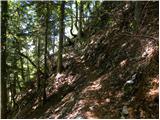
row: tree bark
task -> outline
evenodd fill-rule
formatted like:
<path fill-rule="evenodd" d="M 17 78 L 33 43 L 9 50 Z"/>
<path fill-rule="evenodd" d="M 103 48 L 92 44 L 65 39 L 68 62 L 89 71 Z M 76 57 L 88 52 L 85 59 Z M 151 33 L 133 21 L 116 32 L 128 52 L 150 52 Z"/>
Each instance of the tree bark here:
<path fill-rule="evenodd" d="M 12 95 L 13 107 L 15 107 L 16 101 L 15 102 L 16 89 L 16 83 L 18 75 L 17 70 L 16 72 L 17 66 L 17 62 L 16 55 L 14 55 L 14 59 L 13 64 L 15 71 L 14 72 L 14 76 L 13 80 L 11 84 L 12 84 L 11 88 L 12 90 L 12 94 L 11 97 Z"/>
<path fill-rule="evenodd" d="M 47 5 L 50 5 L 46 3 L 46 5 L 45 3 L 47 11 L 46 15 L 46 19 L 45 23 L 46 21 L 45 35 L 45 48 L 44 59 L 45 59 L 44 63 L 45 61 L 44 66 L 44 73 L 45 77 L 44 75 L 45 78 L 43 84 L 44 85 L 43 88 L 43 105 L 45 103 L 46 99 L 46 82 L 48 77 L 48 73 L 47 60 L 47 51 L 48 37 L 48 30 L 49 16 L 49 6 Z"/>
<path fill-rule="evenodd" d="M 71 25 L 70 34 L 74 37 L 78 36 L 74 34 L 73 33 L 73 16 L 71 14 Z"/>
<path fill-rule="evenodd" d="M 56 38 L 55 39 L 56 33 L 56 25 L 55 22 L 53 27 L 54 31 L 53 34 L 54 32 L 53 36 L 52 43 L 52 51 L 53 53 L 50 58 L 51 62 L 51 67 L 52 65 L 51 69 L 53 72 L 54 68 L 54 60 L 55 56 L 54 58 L 55 51 L 55 49 L 54 51 L 56 44 L 55 46 L 55 42 Z"/>
<path fill-rule="evenodd" d="M 79 41 L 81 39 L 82 35 L 82 21 L 83 9 L 83 5 L 82 1 L 80 1 L 79 12 L 80 17 L 79 18 L 79 26 L 78 33 Z"/>
<path fill-rule="evenodd" d="M 63 19 L 64 21 L 65 7 L 65 1 L 62 1 L 61 6 L 61 11 L 60 20 L 60 24 L 59 39 L 59 47 L 58 51 L 59 49 L 58 54 L 58 59 L 57 72 L 60 73 L 62 72 L 62 57 L 63 47 L 63 43 L 64 29 L 64 23 Z"/>
<path fill-rule="evenodd" d="M 41 79 L 40 75 L 41 77 L 40 68 L 40 46 L 41 48 L 40 38 L 38 38 L 37 43 L 37 78 L 36 76 L 37 80 L 37 89 L 38 99 L 39 103 L 41 100 Z"/>
<path fill-rule="evenodd" d="M 21 75 L 24 82 L 25 80 L 24 73 L 24 69 L 23 65 L 24 63 L 22 57 L 20 56 L 21 68 Z"/>
<path fill-rule="evenodd" d="M 37 89 L 39 92 L 40 88 L 40 39 L 38 39 L 38 44 L 37 48 L 38 46 L 37 53 L 38 56 L 37 61 Z"/>
<path fill-rule="evenodd" d="M 78 32 L 78 5 L 77 0 L 75 1 L 76 9 L 76 15 L 75 26 Z"/>
<path fill-rule="evenodd" d="M 140 18 L 141 20 L 140 16 L 141 4 L 141 2 L 139 1 L 135 1 L 135 11 L 134 12 L 136 13 L 134 13 L 136 25 L 135 24 L 136 33 L 138 30 L 138 28 L 140 24 Z"/>
<path fill-rule="evenodd" d="M 6 39 L 7 23 L 7 19 L 8 5 L 7 1 L 3 1 L 1 2 L 2 12 L 1 10 L 2 14 L 2 23 L 4 23 L 0 25 L 2 25 L 1 28 L 2 31 L 1 32 L 2 37 L 1 42 L 2 57 L 1 62 L 2 67 L 1 72 L 2 73 L 1 76 L 2 74 L 1 79 L 1 104 L 2 102 L 1 107 L 1 117 L 2 119 L 6 119 L 7 117 L 7 104 L 8 100 L 7 95 L 7 86 L 6 88 L 7 81 L 6 66 Z"/>
<path fill-rule="evenodd" d="M 29 63 L 29 59 L 27 59 L 27 73 L 26 71 L 27 75 L 27 81 L 31 80 L 30 79 L 30 70 Z M 28 54 L 27 52 L 26 54 Z"/>
<path fill-rule="evenodd" d="M 23 63 L 23 59 L 22 56 L 18 56 L 20 57 L 21 71 L 21 76 L 24 82 L 25 82 L 24 71 Z M 19 53 L 20 53 L 20 42 L 16 41 L 16 45 L 14 46 L 18 45 L 17 46 L 16 50 L 17 48 Z M 20 91 L 21 91 L 20 81 L 16 81 L 19 87 Z M 16 64 L 16 68 L 17 70 L 17 66 Z M 16 62 L 17 61 L 13 62 L 16 63 Z M 15 59 L 16 59 L 16 58 L 15 57 Z M 18 76 L 18 75 L 17 74 L 17 76 Z M 17 78 L 17 80 L 18 80 L 18 79 Z"/>

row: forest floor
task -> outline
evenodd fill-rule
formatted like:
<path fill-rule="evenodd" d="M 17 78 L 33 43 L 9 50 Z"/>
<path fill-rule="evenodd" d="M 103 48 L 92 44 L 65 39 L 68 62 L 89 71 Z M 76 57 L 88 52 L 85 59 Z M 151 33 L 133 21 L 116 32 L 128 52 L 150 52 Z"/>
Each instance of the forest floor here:
<path fill-rule="evenodd" d="M 148 15 L 146 19 L 148 21 L 141 28 L 138 33 L 131 33 L 120 30 L 114 26 L 110 28 L 101 28 L 86 38 L 88 42 L 81 48 L 79 48 L 80 53 L 73 49 L 68 50 L 64 55 L 63 63 L 65 67 L 63 74 L 54 74 L 48 79 L 48 83 L 46 91 L 47 93 L 47 99 L 44 105 L 38 103 L 37 93 L 33 90 L 29 92 L 28 99 L 24 99 L 21 103 L 21 108 L 13 114 L 14 118 L 45 118 L 58 119 L 62 118 L 71 119 L 89 119 L 93 118 L 102 119 L 114 119 L 125 118 L 136 119 L 152 118 L 159 119 L 159 50 L 158 39 L 159 33 L 157 25 L 158 17 L 153 17 Z M 126 85 L 130 86 L 125 90 Z M 131 80 L 134 84 L 129 84 Z M 86 33 L 93 33 L 91 31 Z"/>
<path fill-rule="evenodd" d="M 61 74 L 53 74 L 49 79 L 49 84 L 47 88 L 47 98 L 46 104 L 42 105 L 37 104 L 37 100 L 33 99 L 34 102 L 24 109 L 18 114 L 16 118 L 49 118 L 54 119 L 67 118 L 77 119 L 82 118 L 86 119 L 95 118 L 107 119 L 108 118 L 159 118 L 159 93 L 158 89 L 159 85 L 158 60 L 158 46 L 157 42 L 153 39 L 143 37 L 139 38 L 125 35 L 117 35 L 109 36 L 112 41 L 107 38 L 105 31 L 101 31 L 96 34 L 90 37 L 90 42 L 87 46 L 82 49 L 82 54 L 78 54 L 72 50 L 67 53 L 63 62 L 68 65 L 67 69 Z M 132 78 L 135 73 L 136 77 L 136 85 L 131 86 L 135 89 L 133 89 L 126 94 L 125 94 L 123 89 L 126 82 Z M 128 113 L 123 113 L 125 111 Z"/>

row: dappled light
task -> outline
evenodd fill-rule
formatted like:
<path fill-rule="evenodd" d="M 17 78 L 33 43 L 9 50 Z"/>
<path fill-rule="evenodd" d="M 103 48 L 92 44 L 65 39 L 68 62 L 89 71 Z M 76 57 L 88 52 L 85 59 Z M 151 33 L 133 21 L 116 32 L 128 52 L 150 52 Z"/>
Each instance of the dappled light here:
<path fill-rule="evenodd" d="M 155 48 L 147 46 L 145 49 L 145 50 L 142 55 L 142 57 L 151 57 L 152 53 L 153 55 L 154 49 Z"/>
<path fill-rule="evenodd" d="M 120 66 L 123 67 L 125 64 L 126 66 L 127 60 L 126 58 L 125 60 L 124 60 L 120 62 Z"/>
<path fill-rule="evenodd" d="M 2 84 L 2 118 L 15 119 L 105 119 L 159 119 L 159 45 L 158 43 L 159 29 L 158 14 L 159 5 L 157 1 L 149 1 L 145 2 L 133 1 L 120 2 L 108 1 L 76 1 L 43 1 L 39 2 L 27 1 L 2 1 L 2 30 Z"/>
<path fill-rule="evenodd" d="M 159 76 L 154 77 L 156 78 L 150 78 L 150 81 L 149 81 L 152 86 L 150 90 L 146 93 L 146 97 L 151 98 L 151 99 L 158 95 L 159 95 Z M 157 89 L 157 87 L 158 87 L 158 88 Z"/>
<path fill-rule="evenodd" d="M 89 111 L 86 111 L 84 114 L 87 119 L 97 119 L 99 118 L 95 116 L 93 112 Z"/>
<path fill-rule="evenodd" d="M 151 89 L 149 92 L 149 95 L 155 95 L 159 93 L 159 90 L 155 89 Z"/>
<path fill-rule="evenodd" d="M 122 48 L 126 46 L 127 44 L 128 43 L 123 43 L 121 46 Z"/>
<path fill-rule="evenodd" d="M 117 92 L 116 97 L 119 98 L 123 96 L 123 92 L 119 91 L 121 92 Z"/>
<path fill-rule="evenodd" d="M 93 82 L 93 85 L 89 86 L 83 90 L 85 91 L 84 92 L 88 91 L 92 91 L 101 89 L 101 85 L 97 83 L 95 85 Z"/>

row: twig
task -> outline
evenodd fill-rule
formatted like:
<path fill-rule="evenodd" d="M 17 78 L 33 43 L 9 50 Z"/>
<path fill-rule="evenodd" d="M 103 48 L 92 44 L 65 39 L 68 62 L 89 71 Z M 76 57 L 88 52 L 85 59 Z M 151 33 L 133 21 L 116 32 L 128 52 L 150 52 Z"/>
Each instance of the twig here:
<path fill-rule="evenodd" d="M 25 58 L 37 69 L 37 67 L 31 59 L 27 56 L 20 52 L 18 52 L 19 55 Z M 39 69 L 40 73 L 43 75 L 45 74 Z"/>

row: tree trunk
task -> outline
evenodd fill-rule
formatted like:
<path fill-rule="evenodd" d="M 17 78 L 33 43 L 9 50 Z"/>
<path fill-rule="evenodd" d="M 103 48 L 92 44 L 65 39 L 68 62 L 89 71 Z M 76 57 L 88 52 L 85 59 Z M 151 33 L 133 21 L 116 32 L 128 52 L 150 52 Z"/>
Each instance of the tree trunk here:
<path fill-rule="evenodd" d="M 76 9 L 76 15 L 75 26 L 78 32 L 78 5 L 77 0 L 75 1 Z"/>
<path fill-rule="evenodd" d="M 44 61 L 45 59 L 44 63 L 45 61 L 44 66 L 44 71 L 45 77 L 43 85 L 44 85 L 43 90 L 43 105 L 45 103 L 46 99 L 46 82 L 48 77 L 48 73 L 47 60 L 47 51 L 48 37 L 48 30 L 49 16 L 49 7 L 47 3 L 45 4 L 46 6 L 47 11 L 46 16 L 46 23 L 45 36 L 45 48 Z"/>
<path fill-rule="evenodd" d="M 37 53 L 38 56 L 37 61 L 37 89 L 39 92 L 40 88 L 40 39 L 38 37 L 38 44 L 37 48 L 38 46 Z"/>
<path fill-rule="evenodd" d="M 55 56 L 54 58 L 55 50 L 54 51 L 55 47 L 55 43 L 56 37 L 55 39 L 56 33 L 56 25 L 55 22 L 53 28 L 54 26 L 54 33 L 52 41 L 52 48 L 53 56 L 52 54 L 50 58 L 51 60 L 51 67 L 52 65 L 51 69 L 53 72 L 54 68 L 54 60 Z"/>
<path fill-rule="evenodd" d="M 54 56 L 55 43 L 55 36 L 54 34 L 52 41 L 52 50 Z M 55 28 L 54 27 L 54 29 L 55 29 Z"/>
<path fill-rule="evenodd" d="M 23 68 L 24 61 L 23 63 L 23 59 L 20 55 L 21 68 L 21 75 L 24 82 L 25 82 L 24 71 L 24 66 Z"/>
<path fill-rule="evenodd" d="M 1 28 L 2 31 L 1 32 L 2 37 L 1 42 L 2 57 L 1 61 L 2 59 L 1 64 L 2 65 L 1 72 L 2 73 L 1 76 L 2 74 L 1 79 L 1 117 L 2 119 L 6 119 L 7 117 L 7 104 L 8 100 L 7 95 L 7 89 L 6 85 L 7 81 L 6 66 L 6 37 L 7 23 L 7 19 L 8 5 L 7 1 L 3 1 L 1 2 L 2 12 L 2 23 L 4 23 L 0 25 L 2 25 Z"/>
<path fill-rule="evenodd" d="M 26 77 L 27 75 L 27 80 L 25 81 L 29 81 L 30 79 L 30 69 L 29 64 L 29 60 L 27 58 L 27 72 L 25 73 L 27 73 Z M 27 52 L 27 54 L 28 54 L 28 53 Z"/>
<path fill-rule="evenodd" d="M 135 24 L 136 33 L 138 30 L 138 28 L 140 24 L 140 18 L 141 20 L 140 16 L 141 4 L 141 2 L 139 1 L 135 1 L 135 11 L 134 12 L 136 13 L 134 13 L 136 25 Z"/>
<path fill-rule="evenodd" d="M 17 75 L 18 77 L 17 71 L 14 71 L 14 80 L 13 78 L 11 89 L 12 89 L 12 93 L 11 97 L 12 95 L 13 107 L 15 107 L 16 103 L 15 99 L 16 91 L 16 87 Z M 14 66 L 15 70 L 17 68 L 16 64 L 18 63 L 14 61 Z M 14 59 L 15 59 L 15 58 L 14 57 Z"/>
<path fill-rule="evenodd" d="M 17 76 L 17 81 L 16 81 L 20 91 L 22 90 L 22 88 L 20 84 L 20 81 L 18 79 L 18 74 Z"/>
<path fill-rule="evenodd" d="M 74 21 L 73 20 L 73 15 L 71 13 L 71 25 L 70 34 L 75 38 L 77 35 L 76 36 L 73 32 Z M 72 9 L 72 4 L 70 4 L 70 9 Z M 75 18 L 77 19 L 77 17 Z M 77 15 L 76 14 L 76 16 L 77 16 Z M 78 20 L 76 20 L 76 21 L 77 21 Z"/>
<path fill-rule="evenodd" d="M 62 72 L 62 57 L 63 47 L 63 43 L 64 29 L 64 23 L 63 19 L 64 21 L 65 7 L 65 1 L 62 1 L 61 6 L 61 11 L 60 20 L 60 24 L 59 39 L 59 44 L 58 59 L 57 72 L 60 73 Z"/>
<path fill-rule="evenodd" d="M 22 56 L 18 56 L 20 57 L 21 71 L 21 76 L 23 81 L 25 82 L 24 71 L 23 63 L 23 59 Z M 19 54 L 20 52 L 20 42 L 17 41 L 15 47 L 17 44 L 17 48 L 15 49 L 18 49 Z M 19 87 L 20 91 L 21 91 L 20 81 L 17 81 L 17 83 Z M 17 69 L 17 65 L 16 64 L 16 69 Z M 14 62 L 16 63 L 16 61 Z M 15 57 L 15 59 L 16 59 L 16 58 Z M 17 76 L 18 76 L 18 75 L 17 74 Z"/>
<path fill-rule="evenodd" d="M 73 33 L 73 16 L 71 14 L 71 25 L 70 34 L 74 37 L 78 36 Z"/>
<path fill-rule="evenodd" d="M 89 1 L 87 4 L 87 8 L 89 12 L 90 15 L 92 11 L 90 6 L 91 4 Z M 89 20 L 89 17 L 88 18 Z"/>
<path fill-rule="evenodd" d="M 79 12 L 79 16 L 80 14 L 79 19 L 79 28 L 78 33 L 79 41 L 81 39 L 82 35 L 82 21 L 83 9 L 83 5 L 82 1 L 80 1 Z"/>

